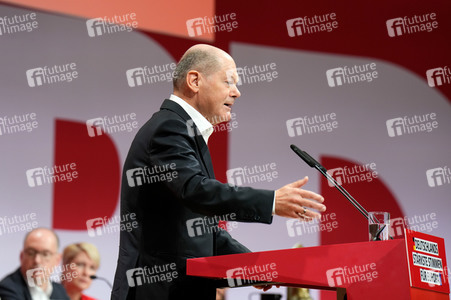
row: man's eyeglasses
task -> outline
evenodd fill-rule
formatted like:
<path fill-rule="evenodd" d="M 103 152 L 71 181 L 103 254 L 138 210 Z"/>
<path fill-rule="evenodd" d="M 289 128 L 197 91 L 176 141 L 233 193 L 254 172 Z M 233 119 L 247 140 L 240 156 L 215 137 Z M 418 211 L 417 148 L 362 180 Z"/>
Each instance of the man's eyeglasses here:
<path fill-rule="evenodd" d="M 29 248 L 25 250 L 24 251 L 25 255 L 26 255 L 31 258 L 33 258 L 37 255 L 40 255 L 41 259 L 47 261 L 51 259 L 55 253 L 46 250 L 44 251 L 38 251 L 34 249 L 30 248 Z"/>

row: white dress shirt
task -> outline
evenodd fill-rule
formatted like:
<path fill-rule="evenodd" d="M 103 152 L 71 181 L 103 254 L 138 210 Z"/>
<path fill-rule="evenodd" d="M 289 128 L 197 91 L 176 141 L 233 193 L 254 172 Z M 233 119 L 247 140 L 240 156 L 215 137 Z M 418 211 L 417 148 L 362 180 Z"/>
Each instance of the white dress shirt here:
<path fill-rule="evenodd" d="M 206 144 L 208 144 L 208 140 L 211 135 L 213 132 L 213 125 L 199 112 L 193 107 L 184 100 L 179 97 L 175 95 L 171 94 L 169 98 L 169 100 L 171 100 L 175 102 L 180 105 L 191 118 L 199 130 L 201 134 L 204 139 Z"/>
<path fill-rule="evenodd" d="M 28 286 L 31 296 L 32 299 L 35 300 L 49 300 L 53 290 L 53 287 L 51 282 L 50 281 L 47 285 L 47 289 L 45 290 L 44 291 L 41 287 L 35 286 Z"/>

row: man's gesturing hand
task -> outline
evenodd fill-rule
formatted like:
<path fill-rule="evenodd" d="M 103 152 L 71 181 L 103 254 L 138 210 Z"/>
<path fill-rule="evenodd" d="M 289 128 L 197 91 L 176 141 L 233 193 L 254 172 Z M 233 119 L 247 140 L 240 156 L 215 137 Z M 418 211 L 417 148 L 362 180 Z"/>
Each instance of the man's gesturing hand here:
<path fill-rule="evenodd" d="M 275 214 L 283 217 L 294 218 L 299 218 L 309 220 L 320 217 L 320 214 L 310 209 L 314 209 L 320 212 L 324 212 L 327 208 L 322 203 L 324 202 L 324 198 L 320 195 L 310 191 L 301 189 L 308 181 L 307 175 L 305 178 L 289 184 L 275 191 Z"/>

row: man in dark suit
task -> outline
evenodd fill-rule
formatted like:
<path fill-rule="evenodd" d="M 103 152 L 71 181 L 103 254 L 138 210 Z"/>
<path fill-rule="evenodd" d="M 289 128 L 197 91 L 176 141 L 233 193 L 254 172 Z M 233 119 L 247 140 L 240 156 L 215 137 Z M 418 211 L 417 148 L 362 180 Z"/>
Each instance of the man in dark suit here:
<path fill-rule="evenodd" d="M 186 259 L 200 257 L 250 252 L 247 248 L 232 238 L 227 231 L 218 229 L 218 221 L 223 220 L 249 222 L 271 223 L 274 214 L 286 217 L 308 219 L 318 217 L 318 213 L 308 208 L 324 211 L 323 198 L 318 194 L 300 189 L 309 179 L 305 178 L 274 191 L 232 186 L 215 180 L 211 159 L 207 144 L 215 124 L 230 120 L 232 106 L 240 94 L 236 85 L 238 78 L 234 61 L 226 52 L 208 45 L 195 45 L 184 54 L 175 71 L 173 95 L 164 101 L 160 109 L 139 131 L 133 141 L 124 165 L 121 194 L 121 216 L 124 224 L 130 214 L 135 214 L 140 227 L 130 232 L 121 231 L 119 256 L 112 296 L 112 300 L 137 299 L 193 299 L 202 300 L 215 299 L 215 284 L 210 280 L 186 276 Z"/>
<path fill-rule="evenodd" d="M 37 228 L 27 234 L 24 241 L 24 247 L 20 254 L 20 258 L 21 266 L 14 272 L 4 278 L 0 283 L 0 296 L 1 300 L 38 300 L 49 299 L 70 300 L 66 292 L 61 284 L 56 283 L 49 281 L 51 273 L 60 262 L 62 256 L 58 253 L 59 243 L 58 238 L 52 230 L 44 228 Z"/>

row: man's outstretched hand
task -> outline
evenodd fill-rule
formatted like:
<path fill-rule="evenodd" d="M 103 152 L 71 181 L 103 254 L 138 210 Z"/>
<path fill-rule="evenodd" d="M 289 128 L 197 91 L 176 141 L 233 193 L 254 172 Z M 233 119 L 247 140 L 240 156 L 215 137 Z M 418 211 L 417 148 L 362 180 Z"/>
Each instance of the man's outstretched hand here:
<path fill-rule="evenodd" d="M 308 181 L 307 175 L 305 178 L 286 185 L 276 191 L 275 196 L 275 214 L 279 216 L 291 218 L 300 218 L 306 220 L 311 220 L 315 218 L 318 218 L 322 215 L 310 209 L 314 209 L 320 212 L 324 212 L 326 210 L 326 206 L 322 204 L 324 202 L 324 198 L 320 195 L 308 190 L 301 189 Z"/>
<path fill-rule="evenodd" d="M 308 181 L 307 175 L 305 178 L 286 185 L 275 192 L 275 214 L 283 217 L 294 218 L 299 218 L 307 221 L 322 216 L 318 213 L 310 209 L 314 209 L 320 212 L 324 212 L 326 210 L 326 206 L 322 204 L 324 202 L 324 198 L 320 195 L 307 190 L 301 189 Z M 257 289 L 266 291 L 272 288 L 273 284 L 269 284 L 265 285 L 253 286 Z M 279 285 L 275 286 L 279 288 Z"/>

